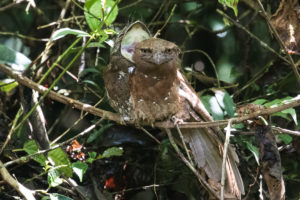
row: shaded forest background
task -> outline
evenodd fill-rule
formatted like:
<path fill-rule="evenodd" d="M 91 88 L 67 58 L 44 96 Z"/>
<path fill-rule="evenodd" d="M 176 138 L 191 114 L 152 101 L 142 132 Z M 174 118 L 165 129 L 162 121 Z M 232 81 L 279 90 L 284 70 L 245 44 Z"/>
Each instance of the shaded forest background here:
<path fill-rule="evenodd" d="M 177 155 L 165 134 L 154 128 L 146 128 L 155 139 L 132 126 L 125 126 L 113 119 L 113 115 L 106 116 L 105 111 L 114 112 L 108 103 L 103 81 L 103 70 L 108 64 L 115 37 L 124 27 L 137 20 L 144 22 L 153 35 L 176 43 L 181 49 L 181 70 L 186 76 L 215 120 L 223 120 L 242 116 L 235 114 L 250 103 L 261 106 L 251 106 L 250 111 L 242 111 L 242 115 L 261 110 L 285 105 L 294 102 L 293 106 L 275 113 L 269 112 L 272 117 L 271 124 L 281 158 L 281 170 L 285 183 L 286 199 L 300 199 L 300 172 L 299 168 L 300 154 L 299 98 L 300 84 L 299 68 L 300 62 L 299 55 L 300 35 L 299 26 L 300 12 L 298 1 L 292 0 L 273 1 L 247 0 L 224 1 L 168 0 L 157 1 L 149 0 L 98 1 L 94 0 L 55 0 L 51 1 L 33 0 L 1 0 L 0 5 L 0 157 L 1 162 L 0 199 L 30 199 L 7 178 L 11 175 L 39 199 L 208 199 L 206 191 L 202 187 L 193 173 L 188 169 Z M 270 198 L 268 187 L 260 176 L 262 168 L 256 129 L 248 123 L 235 123 L 231 132 L 232 136 L 230 141 L 237 150 L 240 161 L 239 168 L 244 180 L 246 193 L 242 199 L 251 199 Z M 28 122 L 38 100 L 33 101 L 34 84 L 25 79 L 21 81 L 7 71 L 13 70 L 41 85 L 69 98 L 63 102 L 56 99 L 60 96 L 40 95 L 36 111 L 45 118 L 45 123 L 40 120 Z M 74 100 L 100 108 L 99 112 L 79 108 Z M 51 145 L 43 146 L 45 141 L 42 131 L 47 134 Z M 34 124 L 38 126 L 41 136 L 33 135 Z"/>

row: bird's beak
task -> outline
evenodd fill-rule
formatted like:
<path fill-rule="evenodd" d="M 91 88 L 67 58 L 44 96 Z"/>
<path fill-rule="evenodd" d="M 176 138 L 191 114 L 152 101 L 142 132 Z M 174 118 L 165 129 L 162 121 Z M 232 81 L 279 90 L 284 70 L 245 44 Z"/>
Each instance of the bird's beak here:
<path fill-rule="evenodd" d="M 159 65 L 165 62 L 165 60 L 164 55 L 160 52 L 156 52 L 153 56 L 153 62 L 157 65 Z"/>

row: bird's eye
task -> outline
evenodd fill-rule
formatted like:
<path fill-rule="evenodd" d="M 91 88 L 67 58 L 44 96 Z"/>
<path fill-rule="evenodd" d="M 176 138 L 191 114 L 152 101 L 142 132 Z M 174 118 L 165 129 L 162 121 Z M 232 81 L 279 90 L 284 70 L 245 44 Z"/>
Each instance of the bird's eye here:
<path fill-rule="evenodd" d="M 167 53 L 171 53 L 172 50 L 169 48 L 164 51 Z"/>
<path fill-rule="evenodd" d="M 140 49 L 142 53 L 149 53 L 153 52 L 149 49 L 144 48 Z"/>

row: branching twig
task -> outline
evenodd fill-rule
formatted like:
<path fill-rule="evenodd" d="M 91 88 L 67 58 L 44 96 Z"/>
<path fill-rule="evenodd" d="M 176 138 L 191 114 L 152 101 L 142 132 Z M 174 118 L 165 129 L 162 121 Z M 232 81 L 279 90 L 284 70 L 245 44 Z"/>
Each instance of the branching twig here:
<path fill-rule="evenodd" d="M 139 128 L 147 135 L 151 138 L 158 144 L 162 143 L 155 137 L 144 128 L 142 127 Z"/>
<path fill-rule="evenodd" d="M 284 57 L 278 53 L 267 44 L 260 39 L 255 35 L 252 33 L 246 28 L 239 23 L 237 22 L 227 15 L 222 11 L 218 9 L 217 8 L 217 12 L 224 17 L 234 24 L 236 26 L 244 31 L 252 38 L 256 40 L 260 43 L 260 45 L 276 55 L 283 60 L 288 63 L 290 62 Z"/>
<path fill-rule="evenodd" d="M 41 150 L 36 153 L 21 157 L 17 159 L 7 162 L 2 166 L 7 167 L 15 163 L 20 163 L 18 162 L 26 161 L 37 156 L 48 152 L 55 149 L 63 146 L 70 143 L 72 141 L 77 138 L 85 135 L 97 127 L 104 119 L 104 117 L 103 117 L 94 124 L 87 128 L 83 131 L 75 136 L 63 142 L 53 146 L 50 148 L 45 150 Z"/>
<path fill-rule="evenodd" d="M 201 175 L 194 167 L 184 156 L 179 149 L 175 142 L 171 132 L 170 129 L 165 129 L 166 132 L 169 138 L 170 142 L 178 155 L 185 164 L 196 176 L 201 185 L 217 199 L 220 199 L 219 195 L 216 193 Z"/>
<path fill-rule="evenodd" d="M 261 115 L 269 115 L 275 113 L 291 108 L 295 107 L 300 106 L 300 98 L 296 100 L 292 101 L 289 103 L 284 104 L 280 106 L 265 109 L 259 110 L 250 114 L 243 116 L 239 117 L 231 118 L 232 122 L 232 124 L 240 123 L 246 120 L 251 119 L 257 117 Z M 179 125 L 180 128 L 192 128 L 209 127 L 222 126 L 227 124 L 229 120 L 217 120 L 219 121 L 205 122 L 184 122 Z M 164 122 L 158 122 L 154 124 L 158 127 L 171 128 L 174 126 L 170 123 Z"/>
<path fill-rule="evenodd" d="M 228 147 L 230 138 L 231 130 L 231 120 L 229 120 L 228 123 L 227 127 L 225 140 L 224 144 L 223 157 L 222 165 L 221 182 L 221 200 L 224 200 L 224 194 L 225 178 L 226 166 L 226 162 Z"/>
<path fill-rule="evenodd" d="M 298 70 L 295 64 L 284 43 L 280 37 L 277 31 L 273 25 L 270 21 L 270 19 L 263 6 L 260 0 L 257 0 L 257 2 L 261 10 L 263 15 L 269 26 L 271 31 L 275 37 L 281 47 L 284 51 L 287 57 L 289 62 L 288 63 L 290 64 L 295 75 L 299 86 L 300 86 L 300 75 Z"/>
<path fill-rule="evenodd" d="M 176 122 L 176 126 L 175 124 L 178 133 L 181 139 L 183 146 L 188 157 L 190 163 L 194 166 L 194 164 L 191 157 L 185 142 L 184 139 L 183 135 L 177 123 Z"/>
<path fill-rule="evenodd" d="M 197 52 L 202 54 L 208 59 L 212 66 L 215 72 L 216 77 L 217 81 L 217 85 L 219 89 L 220 87 L 220 81 L 218 76 L 217 69 L 215 64 L 211 58 L 205 51 L 199 49 L 196 49 L 192 50 L 187 50 L 182 53 L 186 53 Z"/>
<path fill-rule="evenodd" d="M 29 36 L 23 35 L 18 33 L 8 32 L 0 32 L 0 35 L 9 36 L 13 36 L 23 39 L 35 41 L 42 42 L 47 42 L 50 40 L 47 38 L 37 38 Z"/>
<path fill-rule="evenodd" d="M 1 155 L 6 146 L 10 140 L 12 135 L 14 132 L 15 131 L 13 131 L 21 114 L 22 113 L 22 109 L 19 109 L 18 113 L 17 113 L 12 125 L 12 126 L 3 145 L 2 146 L 0 151 L 0 155 Z"/>
<path fill-rule="evenodd" d="M 17 1 L 15 3 L 15 1 L 2 7 L 0 7 L 0 12 L 5 11 L 5 10 L 15 6 L 25 1 L 26 0 L 21 0 Z"/>
<path fill-rule="evenodd" d="M 94 115 L 101 117 L 105 116 L 103 115 L 105 114 L 108 119 L 118 122 L 120 122 L 120 118 L 117 114 L 107 111 L 96 108 L 88 104 L 85 104 L 81 102 L 71 98 L 64 96 L 52 91 L 50 91 L 47 97 L 62 103 L 65 104 L 70 105 L 73 107 L 83 111 L 86 111 Z M 2 71 L 9 76 L 15 79 L 18 83 L 35 90 L 42 94 L 44 94 L 48 89 L 45 87 L 36 83 L 28 78 L 23 76 L 18 73 L 13 71 L 8 67 L 2 64 L 0 64 L 0 70 Z"/>
<path fill-rule="evenodd" d="M 0 173 L 2 177 L 2 179 L 8 183 L 11 186 L 25 198 L 25 199 L 30 200 L 35 200 L 34 193 L 35 192 L 27 188 L 20 183 L 14 178 L 12 177 L 5 167 L 1 160 L 0 162 Z"/>
<path fill-rule="evenodd" d="M 108 119 L 117 122 L 121 123 L 120 116 L 114 113 L 100 109 L 94 107 L 88 104 L 85 104 L 81 102 L 68 97 L 64 96 L 50 90 L 48 97 L 61 103 L 70 105 L 73 107 L 83 111 L 86 111 L 94 115 L 101 117 L 105 114 Z M 276 107 L 260 110 L 244 116 L 240 117 L 232 118 L 232 124 L 239 123 L 249 119 L 254 118 L 260 115 L 270 114 L 274 113 L 279 112 L 286 109 L 295 107 L 300 106 L 300 99 L 298 99 L 286 104 Z M 18 83 L 33 89 L 37 91 L 43 95 L 48 89 L 34 82 L 28 78 L 21 75 L 13 71 L 8 67 L 0 63 L 0 70 L 11 77 L 15 79 Z M 228 124 L 228 120 L 218 120 L 220 121 L 204 122 L 184 122 L 178 125 L 181 128 L 193 128 L 222 126 Z M 174 128 L 174 124 L 169 122 L 157 122 L 153 125 L 160 128 Z"/>
<path fill-rule="evenodd" d="M 271 129 L 280 133 L 284 133 L 292 135 L 297 136 L 299 137 L 300 135 L 300 131 L 295 131 L 282 128 L 278 127 L 271 126 L 273 127 L 270 128 L 273 128 Z"/>
<path fill-rule="evenodd" d="M 177 5 L 175 4 L 172 9 L 171 12 L 163 26 L 158 30 L 154 36 L 154 38 L 155 38 L 160 35 L 160 33 L 165 27 L 167 25 L 171 18 L 174 13 L 175 9 Z"/>

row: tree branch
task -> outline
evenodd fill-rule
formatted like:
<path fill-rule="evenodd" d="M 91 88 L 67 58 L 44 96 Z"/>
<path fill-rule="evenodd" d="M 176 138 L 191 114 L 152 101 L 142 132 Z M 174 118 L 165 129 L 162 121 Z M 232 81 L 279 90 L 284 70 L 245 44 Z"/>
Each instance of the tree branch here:
<path fill-rule="evenodd" d="M 48 97 L 61 103 L 69 105 L 80 110 L 88 112 L 96 116 L 103 117 L 104 115 L 108 119 L 120 123 L 122 123 L 120 116 L 118 114 L 107 111 L 97 108 L 93 107 L 92 105 L 86 104 L 74 99 L 64 96 L 50 90 Z M 231 119 L 233 124 L 240 123 L 246 120 L 251 119 L 257 117 L 261 115 L 267 115 L 282 111 L 291 108 L 295 107 L 300 106 L 300 100 L 299 98 L 295 100 L 277 107 L 270 108 L 259 110 L 250 114 L 240 117 L 236 117 Z M 35 90 L 43 94 L 48 90 L 43 86 L 38 84 L 28 78 L 21 75 L 19 73 L 15 72 L 5 65 L 0 64 L 0 70 L 11 77 L 15 79 L 18 83 Z M 220 121 L 204 122 L 184 122 L 178 125 L 181 128 L 196 128 L 211 127 L 227 125 L 229 120 L 218 120 Z M 160 128 L 174 128 L 174 124 L 170 122 L 156 122 L 153 126 Z"/>
<path fill-rule="evenodd" d="M 0 163 L 0 173 L 2 177 L 2 179 L 6 182 L 18 192 L 26 199 L 29 200 L 35 200 L 34 193 L 34 191 L 32 191 L 24 186 L 20 183 L 14 178 L 11 175 L 7 170 L 3 164 L 1 160 Z"/>

